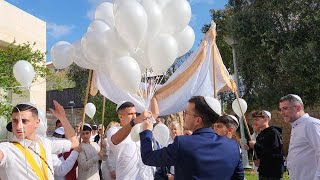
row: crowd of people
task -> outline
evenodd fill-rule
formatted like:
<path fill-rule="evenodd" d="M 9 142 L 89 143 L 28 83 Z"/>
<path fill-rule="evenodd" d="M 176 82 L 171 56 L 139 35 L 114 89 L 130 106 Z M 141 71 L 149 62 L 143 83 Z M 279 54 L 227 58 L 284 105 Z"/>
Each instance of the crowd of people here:
<path fill-rule="evenodd" d="M 270 112 L 265 110 L 255 111 L 251 114 L 253 119 L 252 123 L 253 133 L 247 145 L 241 144 L 237 135 L 239 121 L 235 116 L 218 114 L 207 99 L 210 97 L 194 96 L 189 100 L 183 113 L 183 125 L 173 120 L 168 126 L 170 133 L 167 145 L 160 144 L 153 136 L 153 128 L 158 124 L 163 122 L 158 118 L 159 110 L 156 98 L 151 99 L 151 110 L 143 112 L 138 115 L 134 104 L 130 102 L 122 102 L 115 108 L 120 122 L 111 122 L 106 128 L 102 125 L 78 124 L 76 130 L 70 125 L 63 108 L 58 102 L 54 101 L 54 108 L 50 110 L 57 119 L 56 128 L 52 136 L 43 137 L 36 134 L 36 129 L 40 123 L 36 106 L 29 103 L 21 103 L 13 108 L 11 121 L 7 126 L 7 130 L 13 132 L 13 138 L 8 142 L 0 143 L 0 180 L 17 179 L 32 179 L 49 180 L 53 179 L 106 180 L 128 180 L 135 179 L 139 180 L 168 179 L 186 180 L 190 179 L 209 180 L 218 179 L 216 180 L 244 179 L 244 173 L 241 153 L 242 149 L 253 149 L 253 164 L 257 173 L 257 179 L 265 180 L 282 179 L 284 171 L 284 159 L 282 133 L 280 128 L 268 125 L 272 118 Z M 297 180 L 305 179 L 320 180 L 320 121 L 304 112 L 303 100 L 298 95 L 290 94 L 281 98 L 279 102 L 279 111 L 284 120 L 292 125 L 288 155 L 286 161 L 290 179 Z M 137 123 L 142 123 L 142 131 L 140 135 L 140 141 L 134 141 L 130 135 L 131 130 Z M 151 120 L 156 119 L 156 124 Z"/>

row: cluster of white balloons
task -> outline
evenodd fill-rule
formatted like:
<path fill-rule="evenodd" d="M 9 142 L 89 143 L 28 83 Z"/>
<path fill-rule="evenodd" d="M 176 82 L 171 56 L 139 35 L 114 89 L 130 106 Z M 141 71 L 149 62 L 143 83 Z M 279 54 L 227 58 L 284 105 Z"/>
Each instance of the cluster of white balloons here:
<path fill-rule="evenodd" d="M 91 23 L 82 39 L 72 44 L 64 41 L 57 42 L 51 49 L 51 56 L 54 66 L 58 69 L 66 68 L 73 62 L 83 68 L 104 72 L 110 76 L 120 88 L 133 92 L 138 90 L 142 75 L 147 69 L 152 70 L 154 74 L 160 74 L 166 71 L 172 65 L 176 58 L 183 55 L 189 51 L 193 45 L 195 38 L 194 30 L 188 25 L 191 18 L 191 8 L 189 2 L 185 0 L 115 0 L 114 3 L 104 2 L 97 7 L 95 13 L 95 18 Z"/>

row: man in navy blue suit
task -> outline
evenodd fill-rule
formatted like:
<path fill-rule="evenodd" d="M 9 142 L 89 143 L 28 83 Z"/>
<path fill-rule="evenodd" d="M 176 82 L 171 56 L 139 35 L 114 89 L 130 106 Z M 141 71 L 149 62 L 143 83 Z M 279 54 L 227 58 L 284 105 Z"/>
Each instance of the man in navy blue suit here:
<path fill-rule="evenodd" d="M 152 146 L 152 123 L 147 120 L 143 126 L 144 131 L 140 133 L 141 147 L 141 157 L 144 164 L 151 166 L 175 166 L 175 179 L 180 180 L 198 179 L 201 180 L 219 180 L 244 179 L 243 169 L 239 146 L 236 141 L 218 135 L 209 127 L 218 119 L 219 115 L 213 110 L 213 106 L 207 99 L 202 96 L 194 96 L 188 101 L 188 105 L 184 113 L 184 128 L 193 131 L 192 136 L 177 136 L 172 144 L 168 145 L 168 147 L 153 151 Z"/>

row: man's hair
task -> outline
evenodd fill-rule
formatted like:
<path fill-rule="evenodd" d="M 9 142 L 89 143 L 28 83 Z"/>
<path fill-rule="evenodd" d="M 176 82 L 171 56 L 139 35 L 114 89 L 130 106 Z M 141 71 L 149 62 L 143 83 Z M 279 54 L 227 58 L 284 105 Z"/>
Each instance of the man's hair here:
<path fill-rule="evenodd" d="M 133 103 L 129 102 L 125 102 L 121 104 L 117 110 L 117 114 L 118 113 L 122 110 L 126 109 L 127 108 L 135 107 Z"/>
<path fill-rule="evenodd" d="M 237 130 L 238 126 L 238 125 L 232 117 L 228 115 L 222 115 L 224 116 L 220 116 L 215 123 L 220 123 L 224 124 L 227 128 L 234 128 L 232 129 Z"/>
<path fill-rule="evenodd" d="M 282 97 L 279 102 L 280 102 L 280 103 L 285 101 L 289 101 L 289 103 L 294 103 L 294 104 L 298 103 L 299 104 L 303 107 L 304 107 L 304 105 L 301 98 L 297 95 L 293 94 L 289 94 L 287 95 Z"/>
<path fill-rule="evenodd" d="M 59 133 L 54 132 L 52 136 L 58 138 L 65 138 L 65 135 L 57 134 Z"/>
<path fill-rule="evenodd" d="M 58 119 L 56 122 L 56 126 L 59 125 L 57 124 L 62 122 Z"/>
<path fill-rule="evenodd" d="M 38 112 L 37 108 L 31 105 L 27 104 L 18 104 L 12 109 L 12 113 L 15 113 L 25 111 L 29 111 L 33 113 L 31 114 L 35 117 L 38 117 Z"/>
<path fill-rule="evenodd" d="M 196 104 L 195 105 L 195 110 L 196 114 L 200 116 L 202 119 L 205 127 L 211 127 L 212 124 L 216 122 L 216 121 L 219 117 L 219 115 L 213 110 L 210 107 L 206 102 L 203 96 L 194 96 L 187 102 L 192 103 Z"/>

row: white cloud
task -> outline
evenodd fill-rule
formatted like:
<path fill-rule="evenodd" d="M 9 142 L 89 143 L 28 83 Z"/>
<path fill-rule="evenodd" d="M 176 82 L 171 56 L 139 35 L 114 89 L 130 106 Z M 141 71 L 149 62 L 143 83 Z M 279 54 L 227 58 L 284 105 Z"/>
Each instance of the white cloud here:
<path fill-rule="evenodd" d="M 113 0 L 88 0 L 88 2 L 90 6 L 90 7 L 86 14 L 88 18 L 88 19 L 93 20 L 94 18 L 96 7 L 103 2 L 109 2 L 113 3 L 115 1 Z"/>
<path fill-rule="evenodd" d="M 47 30 L 49 35 L 56 39 L 57 39 L 68 34 L 72 31 L 73 28 L 74 30 L 74 25 L 69 26 L 65 25 L 60 25 L 53 23 L 47 23 Z"/>

